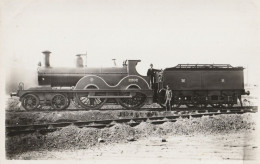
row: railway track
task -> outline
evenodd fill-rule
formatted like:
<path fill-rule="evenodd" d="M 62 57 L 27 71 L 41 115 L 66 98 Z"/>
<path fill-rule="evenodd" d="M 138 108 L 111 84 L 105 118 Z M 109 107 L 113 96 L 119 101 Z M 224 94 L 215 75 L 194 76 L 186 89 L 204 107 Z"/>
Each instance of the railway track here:
<path fill-rule="evenodd" d="M 119 108 L 111 108 L 95 110 L 89 110 L 81 108 L 82 109 L 74 108 L 69 108 L 64 110 L 46 109 L 38 109 L 30 111 L 22 110 L 9 110 L 11 111 L 6 110 L 6 113 L 24 113 L 29 112 L 27 113 L 38 112 L 42 112 L 46 113 L 51 112 L 62 112 L 79 111 L 165 111 L 165 109 L 163 108 L 148 108 L 134 109 L 130 110 Z M 240 110 L 244 109 L 248 110 L 249 109 L 254 109 L 252 110 L 259 108 L 256 106 L 246 106 L 242 107 L 240 106 L 237 106 L 233 107 L 225 107 L 219 108 L 215 107 L 192 107 L 186 108 L 188 107 L 178 108 L 173 108 L 172 111 L 177 111 L 177 112 L 181 111 L 185 111 L 202 110 L 214 111 L 223 110 Z"/>
<path fill-rule="evenodd" d="M 223 109 L 212 109 L 211 107 L 211 110 L 205 109 L 193 110 L 185 111 L 165 112 L 165 116 L 156 117 L 146 117 L 132 118 L 116 119 L 106 120 L 84 121 L 79 121 L 61 122 L 57 123 L 39 124 L 26 125 L 12 126 L 6 126 L 6 135 L 9 136 L 38 132 L 41 134 L 45 134 L 49 132 L 53 132 L 67 126 L 73 125 L 78 127 L 81 128 L 85 127 L 86 128 L 103 128 L 110 127 L 118 123 L 123 123 L 127 124 L 131 126 L 135 126 L 141 123 L 142 122 L 148 122 L 152 124 L 161 124 L 165 122 L 173 122 L 177 121 L 178 118 L 186 118 L 207 116 L 211 116 L 223 114 L 237 114 L 250 113 L 254 113 L 258 112 L 258 108 L 254 106 L 254 107 L 241 108 Z"/>

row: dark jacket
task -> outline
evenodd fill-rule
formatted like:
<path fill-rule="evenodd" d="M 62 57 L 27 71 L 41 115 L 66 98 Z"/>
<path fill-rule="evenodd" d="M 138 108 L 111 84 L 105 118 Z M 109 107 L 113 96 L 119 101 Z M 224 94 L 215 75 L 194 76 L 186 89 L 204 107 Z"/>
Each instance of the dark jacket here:
<path fill-rule="evenodd" d="M 154 77 L 156 73 L 156 71 L 160 71 L 157 69 L 153 69 L 149 68 L 147 72 L 147 76 L 150 76 Z"/>

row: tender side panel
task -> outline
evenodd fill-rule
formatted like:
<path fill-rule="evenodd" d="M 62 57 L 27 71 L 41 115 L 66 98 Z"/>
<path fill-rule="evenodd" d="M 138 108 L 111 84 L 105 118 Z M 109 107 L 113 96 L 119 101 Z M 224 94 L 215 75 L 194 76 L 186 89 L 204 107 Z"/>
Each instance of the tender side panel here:
<path fill-rule="evenodd" d="M 173 90 L 198 90 L 202 88 L 201 83 L 201 72 L 197 71 L 193 71 L 177 70 L 174 70 L 170 71 L 165 71 L 164 74 L 163 79 L 164 77 L 164 86 L 169 85 L 169 87 Z"/>
<path fill-rule="evenodd" d="M 178 70 L 174 70 L 164 71 L 164 86 L 169 85 L 171 89 L 176 90 L 228 90 L 226 89 L 233 90 L 244 90 L 244 82 L 243 71 L 241 70 L 190 70 L 180 69 Z"/>
<path fill-rule="evenodd" d="M 217 90 L 227 90 L 225 89 L 232 90 L 243 90 L 244 88 L 244 84 L 243 71 L 241 70 L 236 70 L 226 71 L 228 70 L 223 71 L 219 70 L 221 71 L 203 71 L 201 72 L 202 84 L 202 89 Z"/>

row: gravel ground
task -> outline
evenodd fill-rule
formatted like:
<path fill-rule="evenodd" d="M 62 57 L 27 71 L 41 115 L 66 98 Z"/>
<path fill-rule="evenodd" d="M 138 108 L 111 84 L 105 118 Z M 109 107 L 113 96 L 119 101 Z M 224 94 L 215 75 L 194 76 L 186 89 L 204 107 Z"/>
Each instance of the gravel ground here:
<path fill-rule="evenodd" d="M 255 120 L 257 114 L 251 114 L 247 114 L 239 115 L 235 114 L 227 115 L 219 115 L 212 117 L 208 117 L 185 119 L 180 119 L 174 123 L 169 122 L 159 125 L 154 125 L 144 122 L 135 127 L 130 127 L 129 125 L 121 124 L 117 124 L 112 127 L 103 129 L 85 128 L 80 128 L 73 126 L 69 126 L 57 131 L 43 135 L 37 133 L 15 136 L 6 138 L 6 150 L 8 159 L 13 159 L 17 157 L 17 155 L 27 152 L 36 151 L 46 151 L 73 150 L 88 149 L 116 143 L 127 143 L 129 139 L 140 140 L 145 138 L 154 137 L 181 136 L 194 135 L 207 135 L 236 133 L 242 130 L 246 133 L 250 133 L 255 130 L 256 126 Z M 104 140 L 104 143 L 98 142 L 100 138 Z"/>
<path fill-rule="evenodd" d="M 133 163 L 139 162 L 144 159 L 146 163 L 148 159 L 153 163 L 169 163 L 173 160 L 193 160 L 186 163 L 188 163 L 204 160 L 205 163 L 211 163 L 214 161 L 236 161 L 233 163 L 242 163 L 241 159 L 245 163 L 255 163 L 260 157 L 256 155 L 260 153 L 258 148 L 255 135 L 253 131 L 243 130 L 239 130 L 235 133 L 202 135 L 201 134 L 193 135 L 183 135 L 167 136 L 166 138 L 167 142 L 161 142 L 161 137 L 149 137 L 140 139 L 134 142 L 120 143 L 109 144 L 98 147 L 93 147 L 89 149 L 58 150 L 44 151 L 33 151 L 15 155 L 12 159 L 18 159 L 25 160 L 23 159 L 42 160 L 56 159 L 67 160 L 87 160 L 87 162 L 99 163 L 100 161 L 104 163 L 124 163 L 127 161 Z"/>

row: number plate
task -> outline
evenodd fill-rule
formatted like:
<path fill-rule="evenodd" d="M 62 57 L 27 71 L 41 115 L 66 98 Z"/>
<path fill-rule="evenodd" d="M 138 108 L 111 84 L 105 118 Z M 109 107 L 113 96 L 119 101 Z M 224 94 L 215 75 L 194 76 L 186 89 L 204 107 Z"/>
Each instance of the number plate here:
<path fill-rule="evenodd" d="M 132 82 L 138 82 L 138 79 L 130 79 L 127 81 Z"/>

